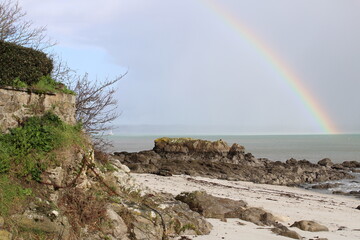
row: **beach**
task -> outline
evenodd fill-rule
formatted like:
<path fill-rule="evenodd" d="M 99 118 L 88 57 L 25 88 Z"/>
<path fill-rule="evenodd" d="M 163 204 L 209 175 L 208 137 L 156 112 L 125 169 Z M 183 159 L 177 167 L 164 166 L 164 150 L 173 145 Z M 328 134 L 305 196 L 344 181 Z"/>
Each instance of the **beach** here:
<path fill-rule="evenodd" d="M 175 195 L 185 192 L 189 192 L 197 190 L 205 191 L 214 196 L 236 200 L 244 200 L 252 207 L 259 207 L 270 212 L 279 219 L 279 222 L 300 234 L 305 239 L 315 239 L 342 240 L 342 239 L 353 240 L 360 239 L 360 210 L 356 209 L 360 204 L 360 200 L 348 197 L 321 193 L 316 192 L 294 187 L 271 185 L 240 181 L 232 181 L 182 175 L 170 176 L 166 177 L 150 174 L 140 174 L 132 173 L 131 175 L 140 183 L 154 191 L 169 193 Z M 225 222 L 215 219 L 207 219 L 213 225 L 213 229 L 209 235 L 199 236 L 188 236 L 192 239 L 203 240 L 228 239 L 226 240 L 245 239 L 252 239 L 256 240 L 271 239 L 289 239 L 289 238 L 276 235 L 270 231 L 271 227 L 261 227 L 249 222 L 238 219 L 229 219 Z M 289 226 L 295 222 L 302 220 L 313 220 L 329 228 L 329 232 L 307 232 L 294 227 Z"/>

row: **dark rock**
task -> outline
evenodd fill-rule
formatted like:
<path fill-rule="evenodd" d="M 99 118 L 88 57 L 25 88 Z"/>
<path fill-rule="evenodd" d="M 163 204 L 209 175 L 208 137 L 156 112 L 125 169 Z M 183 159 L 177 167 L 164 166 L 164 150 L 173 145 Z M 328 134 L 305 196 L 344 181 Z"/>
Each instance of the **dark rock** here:
<path fill-rule="evenodd" d="M 348 228 L 344 226 L 340 226 L 338 229 L 338 231 L 342 231 L 347 229 Z"/>
<path fill-rule="evenodd" d="M 244 147 L 234 143 L 231 148 L 222 139 L 214 142 L 202 140 L 186 138 L 160 138 L 155 141 L 155 146 L 153 151 L 144 151 L 136 153 L 118 152 L 114 153 L 114 157 L 121 163 L 127 165 L 133 172 L 144 173 L 153 173 L 168 176 L 178 174 L 185 174 L 195 176 L 201 176 L 231 180 L 236 180 L 249 181 L 261 183 L 294 186 L 299 184 L 320 182 L 355 177 L 343 171 L 344 167 L 338 164 L 333 165 L 331 169 L 320 165 L 330 165 L 330 160 L 324 159 L 319 162 L 321 164 L 313 164 L 306 160 L 288 159 L 286 163 L 278 161 L 274 162 L 267 159 L 257 159 L 250 153 L 245 153 Z"/>
<path fill-rule="evenodd" d="M 354 161 L 345 161 L 341 164 L 343 167 L 350 168 L 360 168 L 360 162 Z"/>
<path fill-rule="evenodd" d="M 318 162 L 318 165 L 327 167 L 331 167 L 333 165 L 332 161 L 328 158 L 325 158 L 323 159 Z"/>
<path fill-rule="evenodd" d="M 333 191 L 332 194 L 341 195 L 347 195 L 349 194 L 343 191 L 338 191 L 340 190 L 336 191 Z"/>
<path fill-rule="evenodd" d="M 345 168 L 343 165 L 339 164 L 336 164 L 332 165 L 332 168 L 338 170 L 344 170 Z"/>
<path fill-rule="evenodd" d="M 323 231 L 329 231 L 329 229 L 325 226 L 318 223 L 314 221 L 313 221 L 301 220 L 303 221 L 298 221 L 291 225 L 290 227 L 296 227 L 304 231 L 316 232 Z"/>
<path fill-rule="evenodd" d="M 360 191 L 351 191 L 347 194 L 354 195 L 359 195 L 360 197 Z"/>
<path fill-rule="evenodd" d="M 313 184 L 312 189 L 327 189 L 337 187 L 340 185 L 343 185 L 339 183 L 324 183 L 326 184 L 322 184 L 314 185 Z"/>
<path fill-rule="evenodd" d="M 171 171 L 170 171 L 167 169 L 160 169 L 159 171 L 155 172 L 156 175 L 163 176 L 172 176 Z"/>
<path fill-rule="evenodd" d="M 360 205 L 355 208 L 358 210 L 360 210 Z"/>
<path fill-rule="evenodd" d="M 245 149 L 244 147 L 238 144 L 234 143 L 231 147 L 228 153 L 228 158 L 231 159 L 235 156 L 239 159 L 244 159 Z"/>
<path fill-rule="evenodd" d="M 286 160 L 286 164 L 293 165 L 298 163 L 299 162 L 295 159 L 293 158 L 289 158 L 291 159 Z"/>

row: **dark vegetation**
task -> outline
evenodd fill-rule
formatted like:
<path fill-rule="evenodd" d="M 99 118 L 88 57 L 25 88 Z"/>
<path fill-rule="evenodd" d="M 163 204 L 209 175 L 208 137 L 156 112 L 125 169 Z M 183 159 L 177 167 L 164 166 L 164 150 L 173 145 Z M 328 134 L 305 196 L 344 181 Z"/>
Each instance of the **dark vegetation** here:
<path fill-rule="evenodd" d="M 30 86 L 38 82 L 41 77 L 50 75 L 53 69 L 53 63 L 51 59 L 47 57 L 45 53 L 29 48 L 24 47 L 11 43 L 0 41 L 0 85 L 14 85 L 14 79 L 20 79 L 24 83 Z"/>
<path fill-rule="evenodd" d="M 50 75 L 53 69 L 53 63 L 52 59 L 48 58 L 46 54 L 40 51 L 16 45 L 16 44 L 0 41 L 0 86 L 10 86 L 16 88 L 25 88 L 31 91 L 39 93 L 56 92 L 63 92 L 69 94 L 75 94 L 74 92 L 68 89 L 65 85 L 54 80 Z"/>

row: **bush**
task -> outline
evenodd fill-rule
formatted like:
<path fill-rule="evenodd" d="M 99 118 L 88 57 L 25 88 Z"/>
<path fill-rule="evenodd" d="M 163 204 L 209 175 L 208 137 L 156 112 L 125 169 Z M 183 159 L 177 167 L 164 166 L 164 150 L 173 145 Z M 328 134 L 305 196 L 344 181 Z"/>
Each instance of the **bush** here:
<path fill-rule="evenodd" d="M 51 59 L 47 57 L 45 53 L 29 48 L 24 47 L 11 43 L 0 41 L 0 85 L 5 85 L 12 86 L 16 85 L 16 81 L 21 81 L 30 86 L 37 83 L 41 77 L 50 75 L 52 71 L 53 67 L 53 63 Z"/>
<path fill-rule="evenodd" d="M 52 162 L 51 151 L 61 147 L 65 147 L 69 144 L 80 144 L 80 139 L 81 129 L 77 126 L 71 126 L 64 123 L 57 116 L 49 112 L 41 117 L 31 117 L 21 127 L 10 129 L 10 133 L 0 135 L 0 174 L 11 172 L 20 177 L 28 177 L 39 182 L 41 180 L 40 175 Z"/>

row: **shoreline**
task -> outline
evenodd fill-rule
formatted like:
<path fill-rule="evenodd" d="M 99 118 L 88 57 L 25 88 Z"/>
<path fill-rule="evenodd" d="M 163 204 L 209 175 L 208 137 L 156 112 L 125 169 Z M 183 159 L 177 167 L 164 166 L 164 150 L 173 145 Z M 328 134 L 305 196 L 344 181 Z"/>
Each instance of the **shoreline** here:
<path fill-rule="evenodd" d="M 263 208 L 278 217 L 285 226 L 289 226 L 296 221 L 305 220 L 313 220 L 328 227 L 330 232 L 306 232 L 296 228 L 291 228 L 307 239 L 315 239 L 318 237 L 337 240 L 348 239 L 360 239 L 360 211 L 355 208 L 360 205 L 360 200 L 344 196 L 319 193 L 296 187 L 262 184 L 240 181 L 232 181 L 182 175 L 175 175 L 167 177 L 150 174 L 143 174 L 131 173 L 132 176 L 140 183 L 154 191 L 169 193 L 175 195 L 185 191 L 189 192 L 197 190 L 205 191 L 213 196 L 246 201 L 250 206 Z M 243 234 L 249 239 L 290 239 L 273 234 L 269 231 L 269 227 L 260 227 L 251 223 L 238 219 L 230 219 L 225 223 L 212 219 L 209 221 L 215 226 L 211 234 L 207 236 L 197 236 L 196 239 L 201 240 L 223 239 L 234 240 Z M 239 222 L 246 225 L 238 225 Z M 225 234 L 224 229 L 227 229 Z"/>

